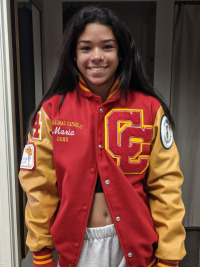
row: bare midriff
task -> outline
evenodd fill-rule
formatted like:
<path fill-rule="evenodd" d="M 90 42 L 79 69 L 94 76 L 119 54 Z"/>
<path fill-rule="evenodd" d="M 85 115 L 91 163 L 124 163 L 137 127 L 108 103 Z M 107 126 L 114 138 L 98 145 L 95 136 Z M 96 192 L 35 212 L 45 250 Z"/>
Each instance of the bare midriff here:
<path fill-rule="evenodd" d="M 102 227 L 108 225 L 113 224 L 112 218 L 106 201 L 104 193 L 95 193 L 94 196 L 92 205 L 88 221 L 87 227 Z"/>

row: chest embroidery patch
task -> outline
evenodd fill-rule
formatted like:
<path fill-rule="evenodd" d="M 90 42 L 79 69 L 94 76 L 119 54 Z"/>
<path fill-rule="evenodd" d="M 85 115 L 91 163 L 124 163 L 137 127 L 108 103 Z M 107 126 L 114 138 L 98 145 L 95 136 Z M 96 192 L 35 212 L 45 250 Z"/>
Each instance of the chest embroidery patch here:
<path fill-rule="evenodd" d="M 165 149 L 169 149 L 172 145 L 173 141 L 173 132 L 170 125 L 168 120 L 166 116 L 164 115 L 161 120 L 161 125 L 160 130 L 161 140 L 162 144 Z"/>
<path fill-rule="evenodd" d="M 105 117 L 105 147 L 108 152 L 111 156 L 117 160 L 117 164 L 123 173 L 128 174 L 140 174 L 144 172 L 147 168 L 149 164 L 149 154 L 143 151 L 147 151 L 151 143 L 152 131 L 153 125 L 144 125 L 143 120 L 143 110 L 133 109 L 112 109 Z"/>
<path fill-rule="evenodd" d="M 66 143 L 70 141 L 70 138 L 76 135 L 76 132 L 83 129 L 83 125 L 77 122 L 68 121 L 62 120 L 53 120 L 52 123 L 52 136 L 55 136 L 55 140 L 58 142 L 64 142 Z"/>
<path fill-rule="evenodd" d="M 29 170 L 34 170 L 35 168 L 35 145 L 32 143 L 27 143 L 24 149 L 22 158 L 21 162 L 20 169 Z"/>

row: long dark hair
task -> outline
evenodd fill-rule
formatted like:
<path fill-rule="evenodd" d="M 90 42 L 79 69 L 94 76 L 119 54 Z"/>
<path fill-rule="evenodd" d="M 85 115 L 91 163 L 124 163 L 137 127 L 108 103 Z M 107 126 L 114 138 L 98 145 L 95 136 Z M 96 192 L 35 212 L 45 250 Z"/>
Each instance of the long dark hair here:
<path fill-rule="evenodd" d="M 31 131 L 37 113 L 45 100 L 46 100 L 57 94 L 62 94 L 62 99 L 60 105 L 61 106 L 65 96 L 66 96 L 67 92 L 72 91 L 77 89 L 80 73 L 75 62 L 77 41 L 80 35 L 84 30 L 86 25 L 90 23 L 96 23 L 108 26 L 112 29 L 118 44 L 120 60 L 116 75 L 120 80 L 118 87 L 121 89 L 121 98 L 126 97 L 127 95 L 128 89 L 135 91 L 140 91 L 157 98 L 161 103 L 172 127 L 174 127 L 174 122 L 169 110 L 165 103 L 157 91 L 153 87 L 148 76 L 145 71 L 140 57 L 136 48 L 135 43 L 127 27 L 111 9 L 90 5 L 79 10 L 72 18 L 67 25 L 64 32 L 63 41 L 60 51 L 59 63 L 55 75 L 48 91 L 44 95 L 41 101 L 32 114 L 29 121 L 28 132 Z"/>

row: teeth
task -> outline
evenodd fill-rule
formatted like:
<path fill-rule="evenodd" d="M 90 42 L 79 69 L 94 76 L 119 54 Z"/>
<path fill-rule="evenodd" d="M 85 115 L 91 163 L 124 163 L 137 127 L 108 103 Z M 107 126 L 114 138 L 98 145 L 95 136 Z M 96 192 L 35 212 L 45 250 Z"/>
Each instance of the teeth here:
<path fill-rule="evenodd" d="M 105 69 L 106 68 L 90 68 L 91 70 L 96 71 L 101 71 Z"/>

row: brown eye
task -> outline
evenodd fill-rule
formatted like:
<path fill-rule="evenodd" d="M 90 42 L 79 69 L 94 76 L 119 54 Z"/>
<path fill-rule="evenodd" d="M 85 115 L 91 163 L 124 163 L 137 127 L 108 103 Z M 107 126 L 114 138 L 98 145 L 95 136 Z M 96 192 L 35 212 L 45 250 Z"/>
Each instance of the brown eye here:
<path fill-rule="evenodd" d="M 85 51 L 90 51 L 92 49 L 90 47 L 86 46 L 82 47 L 81 46 L 80 50 Z"/>
<path fill-rule="evenodd" d="M 107 45 L 103 47 L 103 49 L 108 50 L 113 48 L 113 46 L 111 45 Z"/>

